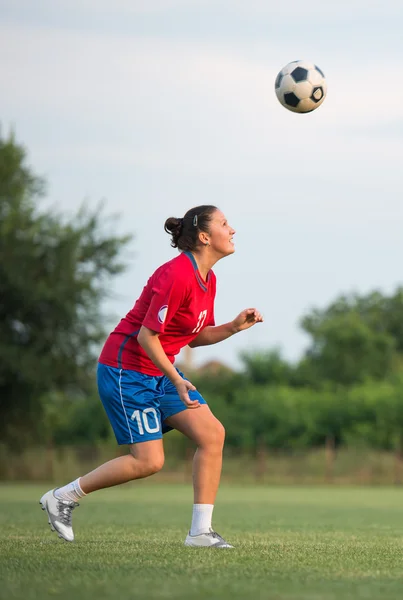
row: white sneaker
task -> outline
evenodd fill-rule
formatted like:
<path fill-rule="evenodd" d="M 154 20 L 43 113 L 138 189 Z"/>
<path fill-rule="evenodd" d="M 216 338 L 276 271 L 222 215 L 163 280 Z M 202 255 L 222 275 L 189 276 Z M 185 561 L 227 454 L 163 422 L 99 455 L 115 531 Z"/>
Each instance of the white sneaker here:
<path fill-rule="evenodd" d="M 235 548 L 224 540 L 220 535 L 210 528 L 209 532 L 208 532 L 193 536 L 189 532 L 184 543 L 185 546 L 200 547 L 230 548 Z"/>
<path fill-rule="evenodd" d="M 54 490 L 50 490 L 39 499 L 43 510 L 46 510 L 48 515 L 48 522 L 52 531 L 56 531 L 60 537 L 67 541 L 72 542 L 74 539 L 74 535 L 72 527 L 72 510 L 79 505 L 77 502 L 58 499 L 54 495 Z"/>

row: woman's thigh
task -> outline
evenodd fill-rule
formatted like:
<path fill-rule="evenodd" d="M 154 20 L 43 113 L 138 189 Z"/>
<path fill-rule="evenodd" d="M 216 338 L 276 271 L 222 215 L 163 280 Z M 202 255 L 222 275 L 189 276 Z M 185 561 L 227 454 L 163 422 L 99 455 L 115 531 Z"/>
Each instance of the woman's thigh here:
<path fill-rule="evenodd" d="M 221 445 L 224 442 L 225 432 L 224 428 L 220 421 L 214 416 L 207 404 L 204 404 L 194 410 L 186 409 L 171 416 L 165 420 L 164 424 L 171 428 L 179 431 L 192 440 L 199 446 L 213 443 Z"/>
<path fill-rule="evenodd" d="M 174 385 L 170 381 L 167 377 L 164 377 L 160 385 L 161 395 L 159 399 L 162 424 L 162 434 L 177 428 L 170 425 L 170 418 L 183 412 L 189 412 L 185 404 L 181 400 Z M 202 405 L 207 405 L 206 401 L 197 389 L 193 391 L 189 391 L 189 396 L 191 400 L 197 400 Z M 187 379 L 182 372 L 177 369 L 178 373 L 185 379 Z M 177 419 L 178 423 L 182 423 L 183 419 Z"/>

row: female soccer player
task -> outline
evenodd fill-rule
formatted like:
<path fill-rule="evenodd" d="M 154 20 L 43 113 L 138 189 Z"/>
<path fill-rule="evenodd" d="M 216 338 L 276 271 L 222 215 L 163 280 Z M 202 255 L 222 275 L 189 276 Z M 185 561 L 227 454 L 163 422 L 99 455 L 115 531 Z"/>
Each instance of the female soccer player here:
<path fill-rule="evenodd" d="M 162 434 L 172 429 L 176 429 L 195 442 L 197 447 L 193 463 L 194 506 L 190 530 L 185 540 L 186 546 L 207 546 L 221 548 L 233 547 L 212 529 L 212 514 L 221 473 L 224 427 L 211 412 L 203 397 L 173 364 L 177 354 L 186 345 L 193 347 L 217 343 L 262 321 L 262 315 L 254 308 L 244 309 L 233 321 L 215 327 L 214 314 L 214 302 L 216 290 L 216 278 L 212 268 L 217 261 L 234 252 L 233 238 L 235 231 L 228 223 L 223 213 L 213 205 L 203 205 L 191 209 L 181 218 L 168 218 L 165 223 L 165 231 L 171 234 L 171 245 L 181 251 L 179 255 L 157 269 L 148 281 L 134 306 L 109 336 L 99 357 L 97 380 L 100 397 L 113 429 L 118 443 L 129 445 L 129 453 L 108 462 L 63 487 L 48 491 L 40 500 L 43 510 L 47 511 L 50 527 L 67 541 L 73 541 L 72 512 L 81 498 L 94 491 L 152 475 L 162 468 L 164 461 Z"/>

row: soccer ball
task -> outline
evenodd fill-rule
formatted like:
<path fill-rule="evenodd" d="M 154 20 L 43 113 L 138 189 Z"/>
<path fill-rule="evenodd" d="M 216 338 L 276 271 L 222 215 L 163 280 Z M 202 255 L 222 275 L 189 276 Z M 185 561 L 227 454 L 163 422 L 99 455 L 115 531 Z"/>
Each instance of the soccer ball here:
<path fill-rule="evenodd" d="M 327 90 L 327 85 L 324 73 L 319 67 L 312 63 L 305 61 L 299 60 L 291 62 L 284 67 L 278 74 L 275 81 L 275 90 L 278 100 L 284 107 L 293 112 L 301 113 L 305 113 L 313 111 L 321 105 L 325 98 Z"/>

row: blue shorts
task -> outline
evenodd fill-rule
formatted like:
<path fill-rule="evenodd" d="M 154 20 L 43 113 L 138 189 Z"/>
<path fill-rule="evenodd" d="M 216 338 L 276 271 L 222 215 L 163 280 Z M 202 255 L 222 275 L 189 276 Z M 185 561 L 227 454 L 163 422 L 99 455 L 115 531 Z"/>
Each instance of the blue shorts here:
<path fill-rule="evenodd" d="M 146 441 L 161 439 L 163 434 L 173 429 L 164 424 L 165 419 L 186 409 L 185 405 L 180 399 L 175 387 L 166 376 L 151 376 L 132 370 L 126 370 L 108 366 L 98 363 L 97 374 L 98 391 L 102 402 L 115 434 L 118 444 L 131 444 Z M 189 391 L 190 400 L 198 400 L 202 405 L 207 403 L 198 391 Z M 181 376 L 186 379 L 182 372 L 178 371 Z"/>

